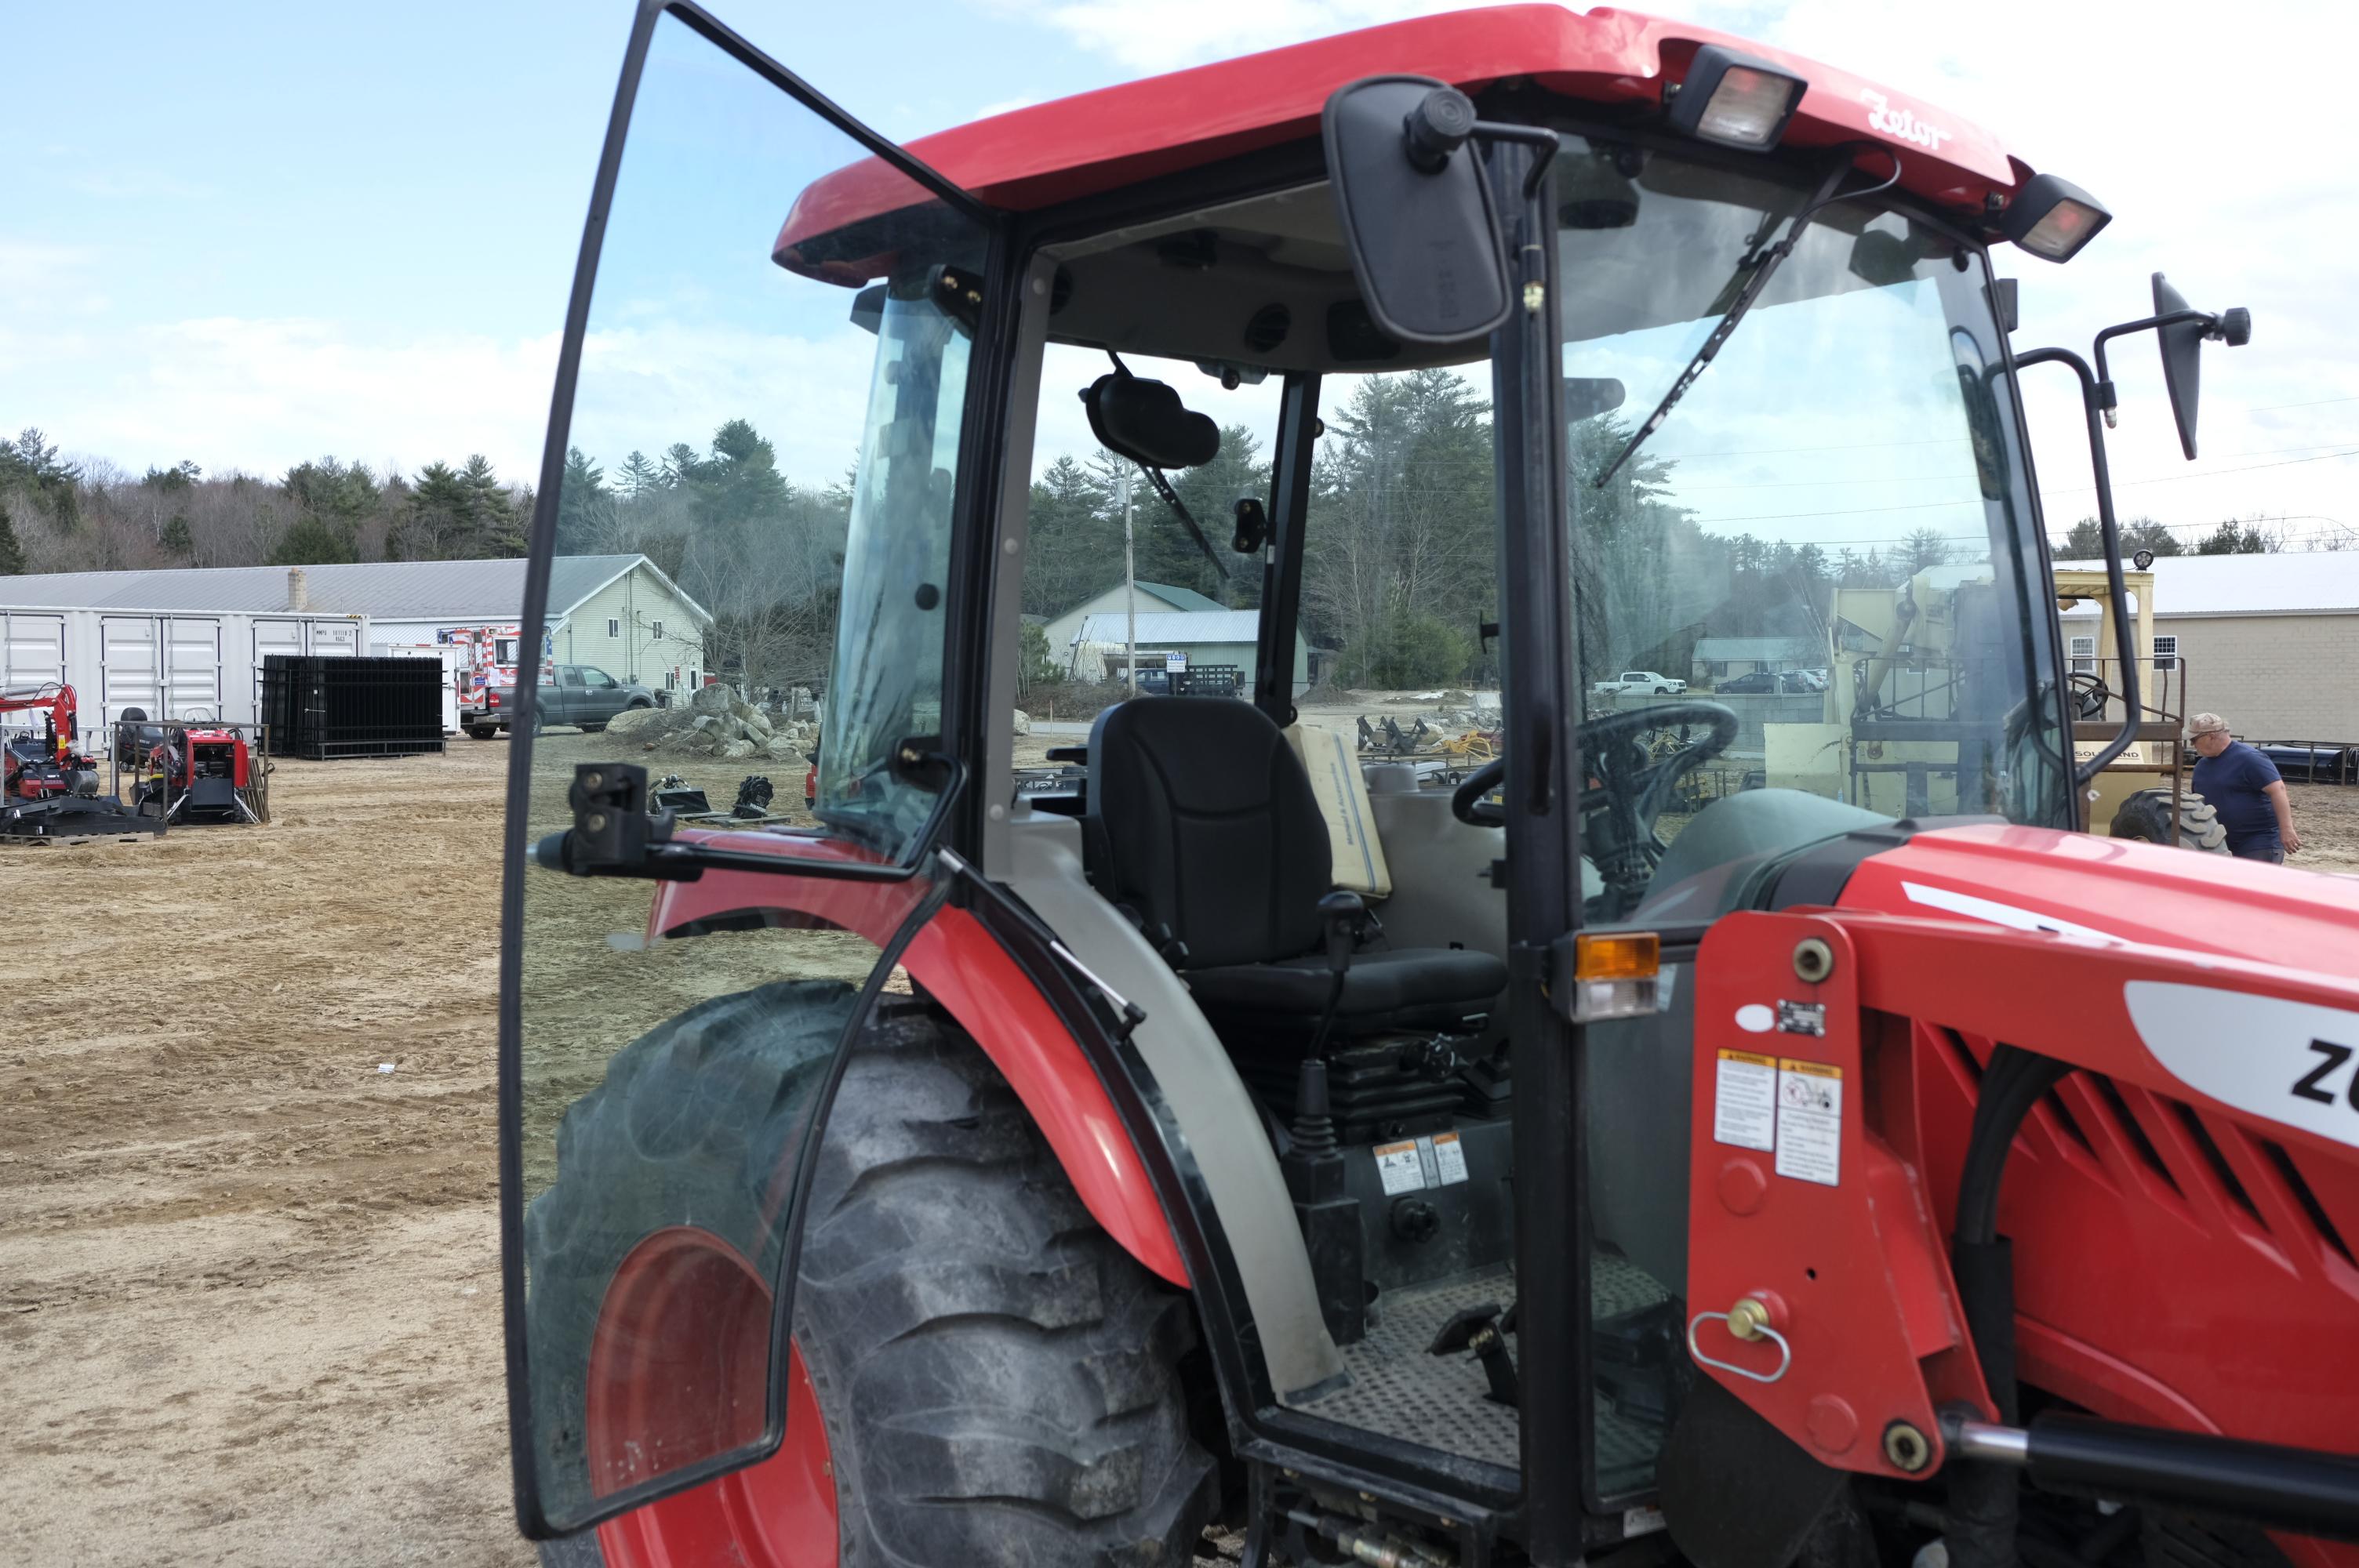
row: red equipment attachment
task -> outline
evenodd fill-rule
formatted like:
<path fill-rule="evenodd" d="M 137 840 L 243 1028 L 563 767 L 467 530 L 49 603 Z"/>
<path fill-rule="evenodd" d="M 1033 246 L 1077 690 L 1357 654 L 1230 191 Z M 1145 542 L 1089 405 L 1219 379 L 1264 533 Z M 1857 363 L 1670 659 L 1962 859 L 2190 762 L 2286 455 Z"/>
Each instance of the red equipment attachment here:
<path fill-rule="evenodd" d="M 38 743 L 16 741 L 0 749 L 5 760 L 5 785 L 0 785 L 0 796 L 33 800 L 88 792 L 73 788 L 75 773 L 88 773 L 94 788 L 95 775 L 92 760 L 73 752 L 78 703 L 73 687 L 53 683 L 27 691 L 0 693 L 0 713 L 41 710 L 46 716 L 47 734 Z"/>
<path fill-rule="evenodd" d="M 1712 1376 L 1825 1465 L 1874 1475 L 1926 1476 L 1953 1455 L 1941 1421 L 1988 1421 L 1995 1409 L 1940 1238 L 1958 1227 L 1973 1110 L 1999 1043 L 2070 1069 L 2016 1131 L 1997 1226 L 2014 1246 L 2014 1361 L 2022 1380 L 2139 1429 L 2105 1441 L 2153 1443 L 2152 1427 L 2303 1450 L 2330 1467 L 2351 1444 L 2334 1378 L 2321 1379 L 2318 1346 L 2341 1342 L 2359 1308 L 2359 1275 L 2344 1237 L 2359 1233 L 2359 1123 L 2335 1075 L 2359 1045 L 2359 983 L 2330 972 L 2157 942 L 2180 898 L 2235 896 L 2214 877 L 2187 883 L 2175 852 L 2029 829 L 1970 828 L 1928 835 L 1864 863 L 1843 901 L 1899 904 L 1937 917 L 1847 909 L 1733 914 L 1712 927 L 1699 958 L 1690 1181 L 1690 1340 Z M 2299 963 L 2353 941 L 2351 912 L 2277 880 L 2240 924 L 2176 925 Z M 1968 865 L 2022 900 L 2001 905 L 1945 882 Z M 2279 1539 L 2300 1561 L 2337 1561 L 2315 1541 Z M 2043 1427 L 2035 1421 L 2026 1451 L 2037 1474 Z"/>

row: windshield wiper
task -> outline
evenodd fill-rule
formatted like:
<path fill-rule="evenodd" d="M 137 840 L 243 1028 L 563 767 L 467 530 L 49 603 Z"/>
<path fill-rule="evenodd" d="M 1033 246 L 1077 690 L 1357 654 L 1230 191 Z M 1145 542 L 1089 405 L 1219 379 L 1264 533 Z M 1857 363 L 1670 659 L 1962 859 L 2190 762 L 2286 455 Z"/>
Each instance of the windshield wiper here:
<path fill-rule="evenodd" d="M 1810 200 L 1789 220 L 1784 235 L 1773 243 L 1763 245 L 1773 223 L 1766 220 L 1761 230 L 1748 239 L 1749 249 L 1734 274 L 1745 280 L 1734 299 L 1686 370 L 1670 387 L 1650 416 L 1634 433 L 1612 462 L 1593 481 L 1593 488 L 1603 488 L 1652 433 L 1662 425 L 1673 407 L 1706 370 L 1794 247 L 1809 221 L 1833 201 L 1872 196 L 1897 184 L 1902 173 L 1898 154 L 1875 143 L 1846 145 Z M 1839 188 L 1853 169 L 1853 157 L 1863 145 L 1891 157 L 1894 171 L 1882 184 L 1838 196 Z"/>

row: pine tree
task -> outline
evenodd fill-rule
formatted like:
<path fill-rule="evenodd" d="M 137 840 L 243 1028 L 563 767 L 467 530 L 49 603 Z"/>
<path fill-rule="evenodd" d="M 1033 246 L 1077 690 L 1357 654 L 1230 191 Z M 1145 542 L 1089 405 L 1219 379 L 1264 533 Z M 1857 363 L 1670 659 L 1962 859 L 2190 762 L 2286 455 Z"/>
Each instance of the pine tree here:
<path fill-rule="evenodd" d="M 1023 611 L 1029 615 L 1056 616 L 1122 580 L 1121 530 L 1112 496 L 1099 477 L 1070 454 L 1060 456 L 1031 486 L 1027 563 L 1023 579 Z"/>
<path fill-rule="evenodd" d="M 13 442 L 0 438 L 0 486 L 14 481 L 27 489 L 37 503 L 46 508 L 60 525 L 71 528 L 78 524 L 80 514 L 79 482 L 82 476 L 80 467 L 60 460 L 56 444 L 48 441 L 38 427 L 27 427 Z"/>
<path fill-rule="evenodd" d="M 281 566 L 344 563 L 358 560 L 358 551 L 350 533 L 313 513 L 306 512 L 289 525 L 272 550 L 268 564 Z"/>
<path fill-rule="evenodd" d="M 21 546 L 15 532 L 12 521 L 5 507 L 0 507 L 0 577 L 18 575 L 25 571 L 25 561 Z"/>
<path fill-rule="evenodd" d="M 648 492 L 660 487 L 664 482 L 659 469 L 640 451 L 634 449 L 626 457 L 618 473 L 618 481 L 622 494 L 626 500 L 636 502 Z"/>
<path fill-rule="evenodd" d="M 1903 542 L 1896 562 L 1902 576 L 1912 576 L 1922 569 L 1945 564 L 1951 559 L 1950 541 L 1938 527 L 1928 526 L 1913 530 Z"/>
<path fill-rule="evenodd" d="M 494 557 L 515 557 L 527 553 L 524 522 L 506 487 L 500 483 L 488 459 L 481 453 L 471 455 L 458 478 L 467 495 L 471 553 Z"/>
<path fill-rule="evenodd" d="M 723 527 L 742 524 L 756 517 L 776 517 L 783 509 L 788 495 L 787 482 L 777 470 L 774 447 L 743 418 L 727 421 L 715 432 L 710 460 L 699 460 L 687 473 L 692 513 L 702 524 Z"/>
<path fill-rule="evenodd" d="M 570 448 L 559 497 L 555 548 L 560 555 L 594 554 L 609 540 L 615 514 L 615 498 L 605 485 L 603 470 L 577 447 Z"/>
<path fill-rule="evenodd" d="M 2261 532 L 2257 524 L 2240 524 L 2233 519 L 2222 522 L 2212 535 L 2206 536 L 2197 544 L 2195 554 L 2206 556 L 2270 553 L 2276 548 L 2275 543 Z"/>

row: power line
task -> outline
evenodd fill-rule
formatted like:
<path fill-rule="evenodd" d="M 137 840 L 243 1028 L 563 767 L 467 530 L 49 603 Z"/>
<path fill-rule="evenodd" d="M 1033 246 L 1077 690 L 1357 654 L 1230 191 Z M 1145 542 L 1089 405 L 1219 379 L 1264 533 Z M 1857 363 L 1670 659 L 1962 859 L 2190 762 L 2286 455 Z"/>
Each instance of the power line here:
<path fill-rule="evenodd" d="M 2359 395 L 2349 395 L 2271 406 L 2261 406 L 2244 408 L 2240 412 L 2250 413 L 2323 406 L 2349 402 L 2359 401 Z"/>

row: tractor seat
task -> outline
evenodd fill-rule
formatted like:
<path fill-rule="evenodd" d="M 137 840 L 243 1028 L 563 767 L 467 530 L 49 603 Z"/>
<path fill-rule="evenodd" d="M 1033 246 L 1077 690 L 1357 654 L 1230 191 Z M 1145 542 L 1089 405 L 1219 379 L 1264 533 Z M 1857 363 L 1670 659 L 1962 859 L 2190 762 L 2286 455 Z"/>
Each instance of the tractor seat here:
<path fill-rule="evenodd" d="M 1199 1005 L 1216 1026 L 1308 1039 L 1317 1029 L 1332 987 L 1319 903 L 1333 887 L 1329 834 L 1308 776 L 1278 727 L 1256 707 L 1233 697 L 1135 698 L 1103 711 L 1093 726 L 1088 751 L 1089 781 L 1083 823 L 1086 869 L 1097 891 L 1133 915 L 1184 975 Z M 1506 983 L 1506 967 L 1494 955 L 1457 949 L 1371 947 L 1353 953 L 1333 1026 L 1338 1036 L 1410 1027 L 1461 1031 L 1487 1011 Z"/>

